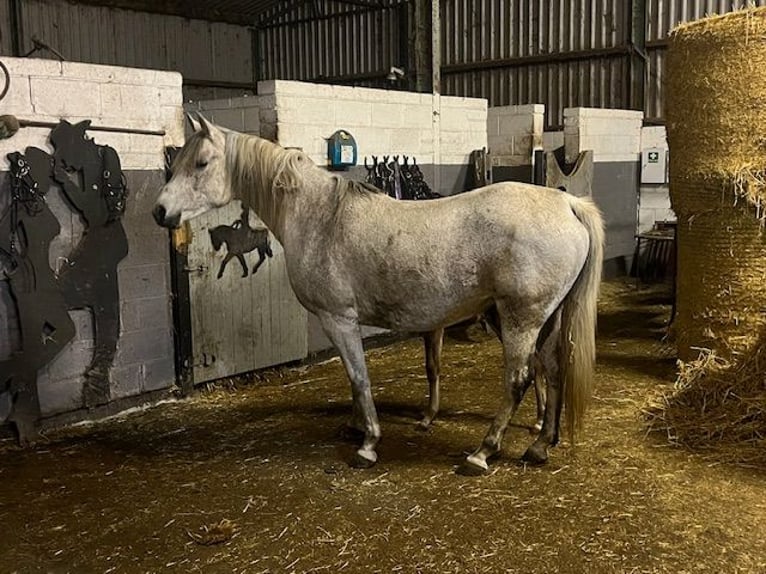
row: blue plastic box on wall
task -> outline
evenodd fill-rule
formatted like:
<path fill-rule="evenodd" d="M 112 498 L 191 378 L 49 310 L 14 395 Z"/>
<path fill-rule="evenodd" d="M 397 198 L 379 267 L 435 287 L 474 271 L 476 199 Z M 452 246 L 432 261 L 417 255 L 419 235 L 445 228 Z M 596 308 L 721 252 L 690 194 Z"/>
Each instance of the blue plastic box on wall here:
<path fill-rule="evenodd" d="M 332 169 L 342 170 L 357 164 L 357 146 L 354 137 L 348 132 L 344 130 L 338 130 L 328 138 L 328 166 Z"/>

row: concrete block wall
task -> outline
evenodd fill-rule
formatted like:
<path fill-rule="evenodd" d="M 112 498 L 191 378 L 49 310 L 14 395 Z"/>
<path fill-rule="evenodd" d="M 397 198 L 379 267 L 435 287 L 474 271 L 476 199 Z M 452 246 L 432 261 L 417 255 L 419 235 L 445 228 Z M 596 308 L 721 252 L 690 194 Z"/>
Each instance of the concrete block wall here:
<path fill-rule="evenodd" d="M 565 146 L 565 139 L 563 131 L 557 131 L 553 132 L 543 132 L 543 150 L 546 152 L 551 152 L 556 150 Z"/>
<path fill-rule="evenodd" d="M 493 181 L 503 181 L 507 180 L 533 182 L 533 165 L 534 151 L 543 148 L 545 106 L 541 104 L 492 107 L 488 109 L 487 120 L 487 134 L 493 177 Z"/>
<path fill-rule="evenodd" d="M 643 113 L 638 111 L 582 108 L 569 108 L 564 110 L 564 129 L 565 155 L 567 163 L 574 163 L 580 152 L 590 150 L 594 151 L 593 197 L 603 212 L 606 224 L 607 240 L 605 256 L 608 263 L 607 272 L 621 273 L 629 269 L 634 251 L 637 226 L 639 183 L 639 166 Z"/>
<path fill-rule="evenodd" d="M 2 113 L 15 115 L 21 119 L 56 122 L 63 118 L 73 123 L 89 118 L 94 126 L 165 131 L 165 136 L 88 131 L 95 143 L 113 146 L 119 154 L 127 180 L 129 195 L 123 221 L 130 251 L 118 268 L 121 315 L 121 330 L 117 353 L 110 375 L 112 400 L 172 386 L 175 381 L 167 232 L 155 225 L 149 213 L 164 178 L 164 146 L 183 144 L 182 77 L 176 73 L 34 59 L 3 58 L 11 73 L 11 89 L 2 103 Z M 70 312 L 77 329 L 77 336 L 38 376 L 38 389 L 43 413 L 49 416 L 81 408 L 82 375 L 92 356 L 94 343 L 93 322 L 89 310 Z M 78 218 L 66 206 L 60 192 L 52 189 L 47 201 L 63 229 L 50 248 L 49 257 L 52 269 L 76 247 L 83 230 Z M 22 128 L 14 137 L 0 141 L 0 197 L 8 193 L 7 154 L 33 145 L 52 153 L 48 142 L 49 128 Z M 0 360 L 19 345 L 18 325 L 7 282 L 0 280 L 0 339 L 4 333 L 9 337 L 0 347 Z"/>
<path fill-rule="evenodd" d="M 638 229 L 639 233 L 650 230 L 656 221 L 676 221 L 676 216 L 672 209 L 669 194 L 669 184 L 646 184 L 642 183 L 640 187 L 638 223 Z M 641 150 L 652 148 L 660 148 L 668 151 L 668 146 L 666 136 L 666 130 L 664 126 L 648 126 L 641 129 Z"/>
<path fill-rule="evenodd" d="M 186 111 L 197 111 L 202 113 L 205 118 L 218 125 L 243 133 L 261 135 L 260 114 L 260 97 L 241 97 L 195 102 L 185 106 Z"/>
<path fill-rule="evenodd" d="M 327 138 L 338 129 L 344 129 L 354 135 L 358 148 L 359 167 L 349 170 L 348 177 L 363 178 L 366 173 L 362 164 L 365 156 L 404 155 L 416 158 L 433 189 L 446 196 L 466 189 L 470 151 L 487 146 L 486 120 L 487 112 L 486 99 L 437 96 L 418 93 L 277 80 L 259 83 L 261 135 L 286 147 L 300 147 L 319 165 L 327 165 Z"/>

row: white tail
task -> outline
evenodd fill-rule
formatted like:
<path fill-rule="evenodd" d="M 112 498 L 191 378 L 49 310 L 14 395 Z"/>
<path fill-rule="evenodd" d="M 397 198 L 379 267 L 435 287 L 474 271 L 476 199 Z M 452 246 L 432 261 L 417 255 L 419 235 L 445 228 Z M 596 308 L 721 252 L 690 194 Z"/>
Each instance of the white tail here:
<path fill-rule="evenodd" d="M 567 422 L 567 433 L 571 443 L 574 444 L 575 433 L 582 428 L 582 420 L 590 398 L 592 387 L 596 349 L 595 340 L 597 316 L 597 302 L 603 263 L 604 239 L 604 228 L 601 213 L 595 204 L 589 199 L 567 195 L 571 208 L 576 216 L 589 232 L 590 244 L 587 259 L 574 285 L 563 301 L 562 308 L 562 326 L 560 334 L 559 357 Z"/>

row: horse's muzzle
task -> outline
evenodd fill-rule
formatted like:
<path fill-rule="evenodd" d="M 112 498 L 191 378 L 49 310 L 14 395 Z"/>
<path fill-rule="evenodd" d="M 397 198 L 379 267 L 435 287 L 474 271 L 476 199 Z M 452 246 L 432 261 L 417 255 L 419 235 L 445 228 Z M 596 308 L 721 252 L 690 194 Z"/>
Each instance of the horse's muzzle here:
<path fill-rule="evenodd" d="M 152 214 L 157 224 L 161 226 L 173 229 L 179 227 L 180 219 L 180 214 L 170 217 L 168 215 L 164 206 L 157 204 L 153 210 Z"/>

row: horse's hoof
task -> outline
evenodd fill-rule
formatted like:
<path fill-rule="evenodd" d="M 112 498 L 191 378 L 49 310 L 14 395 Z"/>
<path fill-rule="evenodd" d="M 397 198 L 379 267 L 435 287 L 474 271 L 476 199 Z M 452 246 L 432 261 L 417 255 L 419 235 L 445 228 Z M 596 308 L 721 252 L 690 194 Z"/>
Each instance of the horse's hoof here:
<path fill-rule="evenodd" d="M 416 423 L 416 429 L 421 431 L 426 432 L 430 431 L 431 427 L 432 419 L 427 417 L 426 417 Z"/>
<path fill-rule="evenodd" d="M 456 470 L 456 474 L 463 476 L 468 476 L 472 477 L 481 476 L 485 475 L 488 471 L 488 467 L 485 465 L 483 466 L 475 462 L 466 459 L 460 464 Z"/>
<path fill-rule="evenodd" d="M 521 458 L 522 462 L 532 465 L 538 466 L 543 465 L 547 462 L 548 457 L 547 450 L 543 447 L 537 447 L 532 444 L 526 451 Z"/>
<path fill-rule="evenodd" d="M 350 464 L 351 468 L 362 469 L 366 469 L 370 468 L 376 464 L 377 460 L 377 454 L 373 451 L 360 451 L 362 450 L 356 452 Z"/>

